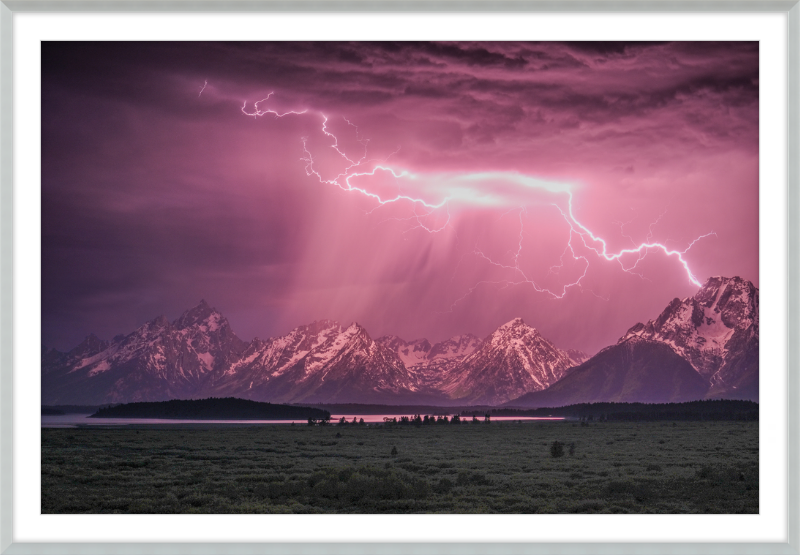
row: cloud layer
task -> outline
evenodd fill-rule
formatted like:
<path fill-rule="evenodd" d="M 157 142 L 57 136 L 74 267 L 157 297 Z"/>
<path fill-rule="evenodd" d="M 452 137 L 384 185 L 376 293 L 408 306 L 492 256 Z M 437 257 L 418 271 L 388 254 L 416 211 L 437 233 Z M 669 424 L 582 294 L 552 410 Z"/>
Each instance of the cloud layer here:
<path fill-rule="evenodd" d="M 575 217 L 616 251 L 654 240 L 682 252 L 700 235 L 716 233 L 695 243 L 684 257 L 697 277 L 739 275 L 758 284 L 758 43 L 352 43 L 44 43 L 42 47 L 43 341 L 48 345 L 68 349 L 91 331 L 110 338 L 162 313 L 171 318 L 203 298 L 224 312 L 242 337 L 280 335 L 297 325 L 322 318 L 361 322 L 372 333 L 439 339 L 459 333 L 483 334 L 519 315 L 559 345 L 593 351 L 613 341 L 635 322 L 655 316 L 672 297 L 691 295 L 696 289 L 676 259 L 651 250 L 630 273 L 598 256 L 575 239 L 569 252 L 570 226 L 561 213 L 571 192 Z M 580 286 L 569 288 L 560 300 L 535 290 L 545 288 L 560 293 L 584 273 Z M 261 110 L 305 113 L 251 117 L 255 101 Z M 621 260 L 626 269 L 638 261 L 633 254 Z"/>

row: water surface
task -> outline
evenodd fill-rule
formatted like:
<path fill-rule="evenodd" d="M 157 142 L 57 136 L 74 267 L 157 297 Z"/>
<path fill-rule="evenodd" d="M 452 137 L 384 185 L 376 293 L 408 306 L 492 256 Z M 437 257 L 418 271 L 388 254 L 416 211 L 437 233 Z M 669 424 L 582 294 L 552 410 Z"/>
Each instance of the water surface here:
<path fill-rule="evenodd" d="M 306 424 L 306 420 L 218 420 L 176 419 L 126 418 L 90 418 L 88 414 L 67 414 L 63 415 L 41 415 L 41 427 L 54 428 L 85 426 L 158 425 L 189 425 L 218 424 L 237 425 L 284 424 Z M 350 424 L 356 418 L 370 424 L 383 423 L 385 418 L 395 418 L 399 420 L 403 416 L 414 417 L 408 413 L 401 414 L 336 414 L 331 417 L 331 424 L 337 424 L 343 415 Z M 564 420 L 564 418 L 556 417 L 526 417 L 492 416 L 491 422 L 514 421 L 535 421 Z M 461 419 L 471 421 L 471 416 L 466 416 Z M 483 417 L 477 417 L 483 423 Z"/>

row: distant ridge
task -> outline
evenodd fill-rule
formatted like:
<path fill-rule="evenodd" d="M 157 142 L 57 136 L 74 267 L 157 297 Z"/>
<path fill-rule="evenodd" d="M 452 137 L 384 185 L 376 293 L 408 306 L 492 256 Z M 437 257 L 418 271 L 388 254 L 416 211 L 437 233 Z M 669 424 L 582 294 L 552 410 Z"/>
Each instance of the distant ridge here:
<path fill-rule="evenodd" d="M 564 406 L 532 409 L 506 408 L 494 408 L 484 412 L 491 416 L 522 417 L 569 417 L 594 420 L 637 421 L 738 421 L 744 420 L 754 421 L 759 419 L 759 403 L 747 400 L 716 400 L 702 400 L 677 403 L 617 403 L 611 402 L 583 403 Z M 484 411 L 464 411 L 461 415 L 483 414 Z"/>
<path fill-rule="evenodd" d="M 136 418 L 214 420 L 281 420 L 330 419 L 330 412 L 321 409 L 259 402 L 230 397 L 232 398 L 211 398 L 199 400 L 174 400 L 158 402 L 140 402 L 124 404 L 100 409 L 90 416 L 96 418 Z"/>
<path fill-rule="evenodd" d="M 530 392 L 505 404 L 530 408 L 560 406 L 582 403 L 612 402 L 621 403 L 629 402 L 662 403 L 693 401 L 704 397 L 709 387 L 707 381 L 694 370 L 690 363 L 678 355 L 666 344 L 634 336 L 621 343 L 608 347 L 570 372 L 562 379 L 545 390 Z"/>
<path fill-rule="evenodd" d="M 358 322 L 345 327 L 329 319 L 297 327 L 284 336 L 247 342 L 238 339 L 223 315 L 203 301 L 171 323 L 161 315 L 130 333 L 105 341 L 91 335 L 68 353 L 42 348 L 42 405 L 91 405 L 227 397 L 308 406 L 351 404 L 451 406 L 498 406 L 506 404 L 537 407 L 593 402 L 678 402 L 702 399 L 745 399 L 758 401 L 759 373 L 759 290 L 748 280 L 716 276 L 709 279 L 692 298 L 674 299 L 656 319 L 633 325 L 618 342 L 589 357 L 580 351 L 560 349 L 519 317 L 507 322 L 483 339 L 466 333 L 432 345 L 425 339 L 407 341 L 392 335 L 374 340 Z"/>

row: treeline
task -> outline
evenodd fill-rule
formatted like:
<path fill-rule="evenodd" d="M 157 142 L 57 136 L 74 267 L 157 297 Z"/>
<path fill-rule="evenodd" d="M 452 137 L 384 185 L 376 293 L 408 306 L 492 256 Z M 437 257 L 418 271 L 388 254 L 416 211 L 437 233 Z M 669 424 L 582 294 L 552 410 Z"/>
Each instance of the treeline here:
<path fill-rule="evenodd" d="M 696 421 L 714 420 L 719 421 L 757 421 L 759 417 L 759 404 L 751 401 L 733 400 L 702 400 L 680 403 L 647 404 L 643 403 L 588 403 L 550 408 L 526 409 L 516 409 L 506 408 L 492 409 L 487 413 L 495 416 L 544 417 L 548 416 L 576 418 L 583 420 L 636 421 L 658 421 L 663 420 Z M 464 411 L 461 415 L 482 414 L 487 411 Z"/>
<path fill-rule="evenodd" d="M 458 415 L 453 415 L 451 419 L 446 415 L 421 415 L 417 414 L 413 416 L 387 417 L 383 419 L 383 425 L 414 425 L 418 426 L 425 425 L 458 424 L 474 423 L 491 423 L 491 417 L 488 413 L 480 420 L 475 416 L 470 419 L 466 418 L 462 418 Z M 355 416 L 351 422 L 344 417 L 341 417 L 338 422 L 338 426 L 359 425 L 365 424 L 363 418 L 359 419 Z M 320 422 L 309 418 L 308 425 L 326 425 L 328 422 Z"/>
<path fill-rule="evenodd" d="M 304 420 L 310 418 L 321 420 L 328 420 L 332 417 L 329 412 L 321 409 L 289 405 L 274 404 L 229 397 L 230 398 L 211 398 L 199 400 L 174 400 L 159 402 L 140 402 L 123 404 L 98 410 L 90 417 L 103 418 L 142 418 L 165 419 L 214 420 Z"/>
<path fill-rule="evenodd" d="M 44 405 L 41 406 L 41 415 L 54 415 L 77 414 L 91 414 L 102 408 L 114 406 L 113 404 L 108 404 L 106 405 L 94 405 L 90 406 L 82 405 L 56 405 L 52 406 Z"/>

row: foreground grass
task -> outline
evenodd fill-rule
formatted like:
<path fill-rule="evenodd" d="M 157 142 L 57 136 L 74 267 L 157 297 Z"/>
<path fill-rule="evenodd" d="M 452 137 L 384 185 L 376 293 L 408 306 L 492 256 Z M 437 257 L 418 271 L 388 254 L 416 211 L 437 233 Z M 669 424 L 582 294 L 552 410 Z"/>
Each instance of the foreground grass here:
<path fill-rule="evenodd" d="M 243 427 L 42 429 L 42 513 L 335 513 L 758 513 L 758 422 L 600 423 L 582 426 L 572 422 L 544 422 L 382 427 L 348 426 L 315 427 L 279 425 Z M 553 441 L 564 443 L 563 457 L 550 456 Z"/>

